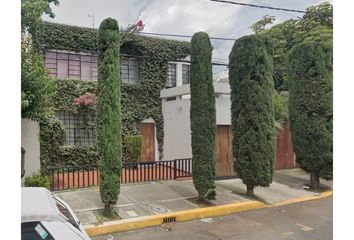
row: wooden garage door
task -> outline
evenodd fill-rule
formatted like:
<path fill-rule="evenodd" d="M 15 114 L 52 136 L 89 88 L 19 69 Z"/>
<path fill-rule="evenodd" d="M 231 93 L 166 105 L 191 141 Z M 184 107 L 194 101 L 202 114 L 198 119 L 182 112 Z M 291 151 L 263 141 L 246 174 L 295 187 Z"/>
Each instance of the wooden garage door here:
<path fill-rule="evenodd" d="M 234 176 L 233 165 L 232 144 L 232 135 L 231 126 L 229 125 L 218 125 L 217 127 L 216 140 L 216 177 L 219 177 Z"/>
<path fill-rule="evenodd" d="M 155 128 L 154 123 L 141 123 L 140 127 L 140 131 L 143 137 L 142 151 L 140 159 L 142 160 L 140 161 L 155 161 Z"/>

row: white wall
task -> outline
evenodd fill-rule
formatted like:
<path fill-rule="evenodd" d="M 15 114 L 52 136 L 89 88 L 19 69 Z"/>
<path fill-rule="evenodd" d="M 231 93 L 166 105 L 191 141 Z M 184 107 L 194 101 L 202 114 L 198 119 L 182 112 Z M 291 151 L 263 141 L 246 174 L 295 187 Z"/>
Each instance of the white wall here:
<path fill-rule="evenodd" d="M 22 119 L 21 122 L 21 146 L 26 150 L 25 157 L 25 174 L 23 178 L 22 177 L 21 185 L 23 185 L 24 179 L 26 176 L 30 176 L 32 173 L 40 170 L 40 151 L 39 132 L 40 128 L 39 127 L 39 123 L 37 122 L 32 121 L 28 119 Z M 18 170 L 18 173 L 20 173 L 20 170 Z M 20 147 L 19 150 L 20 152 Z"/>
<path fill-rule="evenodd" d="M 183 87 L 166 89 L 161 92 L 162 102 L 162 110 L 164 121 L 164 136 L 163 159 L 168 160 L 182 158 L 188 158 L 192 157 L 190 122 L 190 99 L 182 99 L 177 95 L 181 94 L 185 94 L 190 91 L 185 90 L 189 85 L 181 86 Z M 231 102 L 229 96 L 225 95 L 216 96 L 216 121 L 217 125 L 231 125 Z M 177 99 L 172 101 L 166 101 L 166 98 L 172 95 L 176 96 Z M 214 87 L 215 91 L 219 88 Z M 223 91 L 227 93 L 229 91 Z"/>

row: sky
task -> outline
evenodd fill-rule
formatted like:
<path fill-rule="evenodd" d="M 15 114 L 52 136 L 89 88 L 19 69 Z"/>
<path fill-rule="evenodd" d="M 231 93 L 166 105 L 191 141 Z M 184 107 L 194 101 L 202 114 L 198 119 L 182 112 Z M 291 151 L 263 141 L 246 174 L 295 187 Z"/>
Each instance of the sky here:
<path fill-rule="evenodd" d="M 108 17 L 114 18 L 118 20 L 120 26 L 126 27 L 130 24 L 134 24 L 137 20 L 142 19 L 145 25 L 144 32 L 164 33 L 171 34 L 192 35 L 196 32 L 201 31 L 208 33 L 210 37 L 238 38 L 252 33 L 249 27 L 264 16 L 267 15 L 275 16 L 276 20 L 274 24 L 280 23 L 288 19 L 301 17 L 304 14 L 298 13 L 286 12 L 242 6 L 213 2 L 206 0 L 60 0 L 59 6 L 52 5 L 52 9 L 56 16 L 52 19 L 47 16 L 43 16 L 43 20 L 54 22 L 80 26 L 91 27 L 97 28 L 102 20 Z M 310 6 L 325 2 L 324 0 L 233 0 L 239 2 L 300 10 L 304 10 Z M 213 50 L 213 61 L 227 63 L 229 54 L 234 41 L 224 41 L 212 40 Z M 227 67 L 217 66 L 213 68 L 214 78 L 224 78 L 228 76 Z M 175 38 L 175 39 L 188 41 L 191 39 L 185 38 Z"/>

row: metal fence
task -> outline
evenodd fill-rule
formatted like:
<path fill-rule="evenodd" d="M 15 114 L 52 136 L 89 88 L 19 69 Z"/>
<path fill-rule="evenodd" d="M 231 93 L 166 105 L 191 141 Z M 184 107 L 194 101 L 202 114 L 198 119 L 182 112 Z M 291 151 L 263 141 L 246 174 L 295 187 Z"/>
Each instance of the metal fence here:
<path fill-rule="evenodd" d="M 177 159 L 173 160 L 131 163 L 124 163 L 123 165 L 120 179 L 122 184 L 127 183 L 131 183 L 153 181 L 171 180 L 179 178 L 190 177 L 192 176 L 192 158 L 187 158 L 185 159 Z M 51 190 L 54 191 L 78 188 L 83 188 L 97 186 L 99 185 L 100 172 L 98 165 L 83 165 L 81 166 L 73 166 L 51 167 L 47 168 L 51 184 Z"/>

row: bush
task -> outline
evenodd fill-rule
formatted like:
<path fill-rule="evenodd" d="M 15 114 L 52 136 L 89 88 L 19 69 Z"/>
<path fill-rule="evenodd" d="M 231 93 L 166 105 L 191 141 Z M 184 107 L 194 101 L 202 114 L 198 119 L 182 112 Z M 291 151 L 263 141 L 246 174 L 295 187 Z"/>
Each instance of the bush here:
<path fill-rule="evenodd" d="M 289 53 L 288 58 L 289 96 L 289 106 L 290 124 L 294 149 L 299 165 L 303 169 L 311 174 L 311 187 L 316 190 L 319 186 L 319 176 L 331 178 L 332 172 L 333 151 L 332 147 L 333 143 L 333 137 L 332 86 L 332 75 L 333 71 L 332 60 L 332 44 L 328 43 L 309 42 L 296 45 Z"/>
<path fill-rule="evenodd" d="M 142 135 L 127 135 L 125 138 L 125 145 L 128 161 L 129 162 L 138 162 L 140 159 L 140 157 L 142 149 Z"/>
<path fill-rule="evenodd" d="M 191 99 L 190 115 L 191 129 L 191 136 L 193 160 L 193 182 L 199 196 L 200 200 L 215 198 L 215 187 L 214 183 L 215 175 L 215 144 L 216 122 L 215 98 L 212 77 L 212 67 L 211 63 L 212 49 L 209 37 L 205 32 L 198 32 L 193 35 L 191 42 L 191 77 L 190 81 Z"/>
<path fill-rule="evenodd" d="M 98 47 L 99 51 L 98 66 L 98 83 L 97 94 L 98 98 L 97 107 L 97 116 L 96 120 L 97 128 L 97 148 L 100 161 L 99 167 L 101 172 L 100 179 L 100 193 L 101 199 L 105 206 L 105 212 L 108 216 L 111 212 L 111 204 L 116 204 L 120 190 L 120 178 L 122 163 L 122 146 L 121 139 L 122 127 L 121 104 L 121 95 L 120 62 L 119 58 L 120 46 L 120 36 L 118 32 L 118 25 L 117 21 L 111 18 L 104 19 L 99 28 L 99 32 Z"/>
<path fill-rule="evenodd" d="M 25 181 L 24 183 L 25 187 L 46 187 L 44 188 L 50 189 L 50 180 L 48 176 L 46 175 L 42 175 L 42 174 L 38 172 L 36 173 L 35 173 L 30 176 L 25 177 Z"/>
<path fill-rule="evenodd" d="M 258 35 L 251 35 L 240 38 L 236 41 L 229 56 L 229 77 L 231 89 L 231 104 L 232 123 L 233 139 L 232 146 L 235 159 L 234 166 L 235 171 L 247 187 L 247 194 L 252 196 L 254 187 L 259 186 L 267 187 L 272 182 L 273 170 L 273 164 L 275 153 L 275 133 L 274 111 L 272 99 L 274 89 L 273 72 L 272 46 L 268 38 Z"/>

